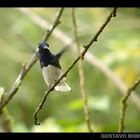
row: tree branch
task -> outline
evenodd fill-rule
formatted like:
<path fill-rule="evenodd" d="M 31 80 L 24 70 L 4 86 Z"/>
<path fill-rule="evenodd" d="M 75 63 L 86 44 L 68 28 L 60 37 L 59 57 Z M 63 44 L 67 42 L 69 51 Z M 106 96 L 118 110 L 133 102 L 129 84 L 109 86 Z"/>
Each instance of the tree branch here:
<path fill-rule="evenodd" d="M 17 94 L 18 89 L 21 84 L 22 81 L 28 72 L 31 68 L 36 62 L 38 58 L 36 55 L 36 53 L 34 53 L 32 57 L 29 61 L 28 63 L 24 63 L 23 66 L 23 67 L 19 75 L 11 89 L 6 97 L 5 97 L 0 105 L 0 113 L 2 113 L 2 111 L 3 107 L 7 105 L 7 104 L 12 98 L 15 94 L 16 92 Z M 55 28 L 58 24 L 61 16 L 64 8 L 60 8 L 57 14 L 54 22 L 53 25 L 51 25 L 49 30 L 45 34 L 42 40 L 42 41 L 46 41 Z M 24 10 L 24 8 L 21 9 Z"/>
<path fill-rule="evenodd" d="M 86 122 L 88 130 L 90 131 L 88 132 L 93 132 L 93 129 L 92 131 L 91 126 L 89 114 L 87 102 L 87 98 L 85 93 L 84 84 L 84 77 L 83 66 L 82 59 L 80 59 L 79 62 L 79 69 L 80 83 L 81 94 L 82 96 L 84 109 L 85 117 Z M 78 38 L 77 27 L 75 15 L 75 8 L 72 8 L 72 18 L 73 26 L 74 34 L 77 46 L 78 55 L 80 55 L 80 47 Z"/>
<path fill-rule="evenodd" d="M 136 88 L 140 83 L 140 76 L 130 88 L 128 88 L 128 89 L 125 96 L 120 100 L 121 109 L 120 110 L 120 115 L 119 124 L 119 128 L 118 132 L 123 132 L 124 130 L 124 121 L 127 104 L 127 101 L 131 94 L 133 90 L 137 89 Z"/>
<path fill-rule="evenodd" d="M 112 70 L 108 67 L 92 54 L 88 51 L 86 54 L 85 59 L 89 63 L 94 67 L 95 67 L 100 71 L 109 79 L 114 83 L 121 92 L 123 94 L 125 94 L 128 87 Z M 43 29 L 49 28 L 50 24 L 45 20 L 41 18 L 36 14 L 30 10 L 26 8 L 22 9 L 24 8 L 20 8 L 16 9 L 18 10 L 24 14 L 31 20 L 36 24 L 42 28 Z M 71 44 L 69 43 L 73 41 L 72 40 L 72 39 L 63 32 L 58 29 L 56 29 L 53 31 L 53 35 L 59 39 L 66 44 Z M 139 110 L 140 108 L 140 99 L 138 95 L 133 91 L 130 99 L 131 99 L 132 102 L 136 105 Z M 76 43 L 72 43 L 71 45 L 71 47 L 72 51 L 77 52 L 76 45 Z M 114 13 L 111 15 L 115 15 L 114 14 L 116 10 L 114 10 Z M 87 34 L 86 32 L 83 33 Z"/>
<path fill-rule="evenodd" d="M 104 24 L 103 24 L 99 30 L 92 39 L 87 45 L 84 45 L 84 49 L 85 48 L 82 52 L 75 60 L 76 61 L 72 61 L 74 62 L 69 66 L 65 72 L 53 85 L 46 93 L 45 91 L 45 94 L 41 102 L 36 110 L 34 114 L 35 120 L 35 125 L 41 124 L 37 122 L 37 115 L 40 109 L 42 109 L 43 104 L 44 104 L 47 97 L 52 90 L 53 92 L 54 87 L 62 80 L 75 65 L 81 58 L 83 58 L 87 51 L 94 41 L 97 41 L 97 39 L 100 34 L 108 23 L 112 17 L 112 15 L 116 9 L 114 8 L 107 18 Z"/>
<path fill-rule="evenodd" d="M 56 18 L 52 26 L 51 25 L 49 30 L 47 30 L 47 31 L 42 40 L 42 41 L 46 41 L 49 37 L 57 25 L 61 23 L 60 22 L 59 20 L 63 12 L 63 9 L 65 8 L 61 8 L 58 13 L 57 12 Z"/>

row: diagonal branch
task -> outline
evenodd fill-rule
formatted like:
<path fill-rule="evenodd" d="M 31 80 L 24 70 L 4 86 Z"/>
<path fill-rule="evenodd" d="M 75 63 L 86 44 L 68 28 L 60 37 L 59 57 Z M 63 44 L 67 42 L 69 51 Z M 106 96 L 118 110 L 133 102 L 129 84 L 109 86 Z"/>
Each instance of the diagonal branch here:
<path fill-rule="evenodd" d="M 87 102 L 87 98 L 85 93 L 84 84 L 84 77 L 83 66 L 82 59 L 80 59 L 79 62 L 79 69 L 80 83 L 81 94 L 82 96 L 84 107 L 85 118 L 86 122 L 89 132 L 93 132 L 93 129 L 92 131 L 91 126 L 89 114 Z M 78 55 L 80 55 L 80 47 L 78 38 L 77 27 L 75 15 L 75 8 L 72 8 L 72 18 L 73 26 L 74 34 L 77 46 Z"/>
<path fill-rule="evenodd" d="M 63 9 L 65 8 L 61 8 L 58 13 L 57 12 L 56 18 L 52 26 L 51 25 L 49 30 L 47 30 L 47 31 L 42 40 L 42 41 L 46 41 L 49 37 L 57 25 L 60 24 L 60 20 L 59 20 L 63 12 Z"/>
<path fill-rule="evenodd" d="M 88 51 L 86 54 L 85 59 L 89 63 L 94 67 L 95 67 L 100 71 L 109 79 L 116 85 L 123 95 L 124 94 L 125 94 L 128 87 L 112 70 L 104 64 L 95 56 Z M 30 10 L 26 8 L 27 9 L 22 10 L 22 8 L 18 8 L 17 10 L 18 10 L 24 14 L 31 20 L 36 24 L 42 28 L 43 29 L 49 28 L 50 24 L 45 20 L 42 18 L 41 18 L 36 14 Z M 72 39 L 63 32 L 58 29 L 56 29 L 53 31 L 53 35 L 59 39 L 66 44 L 70 44 L 70 42 L 72 42 Z M 140 99 L 138 95 L 133 91 L 132 90 L 132 94 L 130 100 L 136 105 L 139 110 L 140 108 Z M 73 43 L 71 45 L 72 51 L 77 52 L 77 50 L 75 46 L 76 46 L 76 43 Z M 114 12 L 115 13 L 115 11 L 118 9 L 114 10 Z M 113 16 L 115 15 L 114 13 L 113 15 Z M 85 33 L 87 34 L 86 31 Z"/>
<path fill-rule="evenodd" d="M 31 68 L 36 62 L 38 58 L 36 55 L 36 53 L 34 53 L 32 57 L 29 61 L 28 63 L 25 63 L 24 62 L 23 67 L 19 75 L 11 89 L 6 97 L 5 97 L 0 105 L 0 113 L 2 113 L 2 111 L 3 107 L 7 105 L 8 103 L 17 92 L 19 87 L 20 86 L 22 81 L 28 72 Z M 48 29 L 43 38 L 43 41 L 46 41 L 55 28 L 58 24 L 61 16 L 64 9 L 65 8 L 60 8 L 57 14 L 54 22 L 52 26 L 51 24 L 49 31 Z M 24 8 L 21 9 L 24 11 Z"/>
<path fill-rule="evenodd" d="M 84 45 L 84 49 L 85 48 L 82 52 L 73 62 L 67 69 L 65 72 L 53 85 L 46 93 L 45 91 L 45 94 L 41 102 L 36 110 L 34 114 L 35 121 L 35 125 L 41 124 L 37 122 L 37 116 L 38 112 L 42 109 L 44 102 L 45 104 L 46 99 L 49 94 L 60 81 L 65 77 L 66 77 L 66 76 L 68 73 L 75 65 L 81 58 L 84 58 L 84 56 L 89 48 L 95 40 L 96 42 L 97 40 L 97 39 L 100 34 L 109 22 L 111 20 L 112 16 L 113 14 L 114 16 L 114 11 L 116 11 L 116 8 L 113 8 L 112 12 L 110 13 L 105 22 L 100 28 L 99 30 L 87 45 Z"/>
<path fill-rule="evenodd" d="M 133 90 L 137 89 L 136 88 L 140 83 L 140 76 L 130 88 L 128 88 L 128 89 L 125 96 L 120 100 L 121 107 L 120 114 L 119 124 L 119 128 L 118 132 L 123 132 L 124 130 L 124 121 L 127 104 L 127 101 L 131 94 Z"/>

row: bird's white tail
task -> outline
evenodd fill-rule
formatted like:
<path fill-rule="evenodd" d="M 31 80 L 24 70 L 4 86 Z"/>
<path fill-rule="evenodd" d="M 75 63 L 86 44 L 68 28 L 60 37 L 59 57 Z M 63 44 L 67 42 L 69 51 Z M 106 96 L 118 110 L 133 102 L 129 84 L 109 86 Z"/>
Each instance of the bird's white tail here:
<path fill-rule="evenodd" d="M 67 92 L 71 91 L 71 88 L 66 84 L 68 83 L 63 82 L 61 83 L 59 83 L 55 88 L 56 91 L 63 92 Z"/>

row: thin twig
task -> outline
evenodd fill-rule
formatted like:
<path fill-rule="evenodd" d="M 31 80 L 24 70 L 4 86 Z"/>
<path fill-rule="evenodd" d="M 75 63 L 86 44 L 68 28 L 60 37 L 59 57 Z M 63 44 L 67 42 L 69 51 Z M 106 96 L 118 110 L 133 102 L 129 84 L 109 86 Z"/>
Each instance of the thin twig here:
<path fill-rule="evenodd" d="M 85 117 L 86 122 L 87 126 L 89 132 L 93 132 L 92 128 L 91 130 L 91 125 L 90 120 L 88 107 L 87 102 L 87 98 L 85 93 L 84 84 L 84 77 L 83 66 L 82 59 L 80 59 L 79 62 L 79 69 L 80 83 L 81 94 L 82 96 L 84 109 Z M 74 34 L 77 46 L 78 55 L 80 55 L 80 47 L 78 38 L 77 27 L 75 15 L 75 8 L 72 8 L 72 18 L 73 26 Z"/>
<path fill-rule="evenodd" d="M 124 122 L 126 109 L 127 105 L 127 101 L 131 94 L 133 90 L 137 89 L 136 88 L 140 83 L 140 76 L 130 88 L 128 88 L 128 89 L 125 96 L 120 100 L 121 109 L 120 110 L 120 115 L 119 124 L 119 128 L 118 132 L 123 132 L 124 130 Z"/>
<path fill-rule="evenodd" d="M 115 6 L 114 11 L 112 14 L 113 17 L 116 17 L 117 7 L 116 8 Z"/>
<path fill-rule="evenodd" d="M 47 31 L 42 40 L 42 41 L 46 41 L 49 37 L 57 25 L 60 24 L 60 20 L 59 20 L 63 12 L 64 8 L 61 8 L 58 13 L 57 12 L 56 18 L 52 26 L 51 25 L 49 30 L 47 30 Z"/>
<path fill-rule="evenodd" d="M 95 56 L 90 52 L 89 51 L 86 53 L 85 60 L 89 63 L 94 67 L 95 67 L 101 72 L 116 85 L 116 87 L 120 90 L 122 94 L 125 94 L 128 87 L 113 71 L 103 63 Z M 26 8 L 20 8 L 16 9 L 18 10 L 24 14 L 32 21 L 37 25 L 43 29 L 49 28 L 50 24 L 45 20 L 39 16 L 37 14 Z M 52 35 L 56 36 L 55 37 L 59 39 L 66 44 L 68 44 L 73 41 L 72 40 L 70 37 L 60 30 L 56 28 L 53 32 L 53 34 Z M 140 99 L 138 95 L 133 91 L 130 100 L 138 107 L 136 108 L 140 109 Z M 71 48 L 73 52 L 77 52 L 76 45 L 76 43 L 72 43 L 71 46 Z M 87 35 L 87 32 L 84 32 L 85 35 Z M 114 15 L 112 12 L 112 16 Z"/>
<path fill-rule="evenodd" d="M 2 111 L 3 107 L 7 105 L 7 104 L 12 98 L 15 94 L 16 93 L 17 93 L 19 86 L 20 86 L 23 79 L 31 68 L 36 62 L 38 60 L 38 56 L 37 58 L 36 53 L 34 53 L 32 57 L 29 61 L 28 63 L 24 64 L 24 65 L 19 75 L 11 89 L 6 97 L 5 97 L 0 105 L 0 113 L 2 113 Z M 53 31 L 60 21 L 59 21 L 61 16 L 64 9 L 65 8 L 60 8 L 57 14 L 54 22 L 53 25 L 50 26 L 50 28 L 46 34 L 45 32 L 45 34 L 42 41 L 46 41 L 52 32 Z"/>
<path fill-rule="evenodd" d="M 34 114 L 35 119 L 35 123 L 36 125 L 41 124 L 37 122 L 37 115 L 40 109 L 42 109 L 43 104 L 44 104 L 46 99 L 49 94 L 60 81 L 65 77 L 66 77 L 66 76 L 68 73 L 75 65 L 81 58 L 83 58 L 87 51 L 94 41 L 97 41 L 97 39 L 100 34 L 108 23 L 112 17 L 112 15 L 114 12 L 115 8 L 114 7 L 111 13 L 110 13 L 105 22 L 101 27 L 99 30 L 92 39 L 87 45 L 84 45 L 84 49 L 85 48 L 82 52 L 73 62 L 67 69 L 64 73 L 53 85 L 45 94 L 41 102 L 36 110 Z"/>

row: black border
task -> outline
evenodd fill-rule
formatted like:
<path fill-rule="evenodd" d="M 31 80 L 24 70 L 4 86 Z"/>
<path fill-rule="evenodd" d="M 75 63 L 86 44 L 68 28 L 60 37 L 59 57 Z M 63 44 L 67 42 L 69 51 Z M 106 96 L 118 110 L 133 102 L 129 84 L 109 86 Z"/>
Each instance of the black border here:
<path fill-rule="evenodd" d="M 136 6 L 140 7 L 139 5 L 140 5 L 138 0 L 132 0 L 134 1 L 126 0 L 109 0 L 111 1 L 105 0 L 29 0 L 31 1 L 25 0 L 16 0 L 12 1 L 14 0 L 10 1 L 2 1 L 0 5 L 0 7 L 138 7 Z"/>

